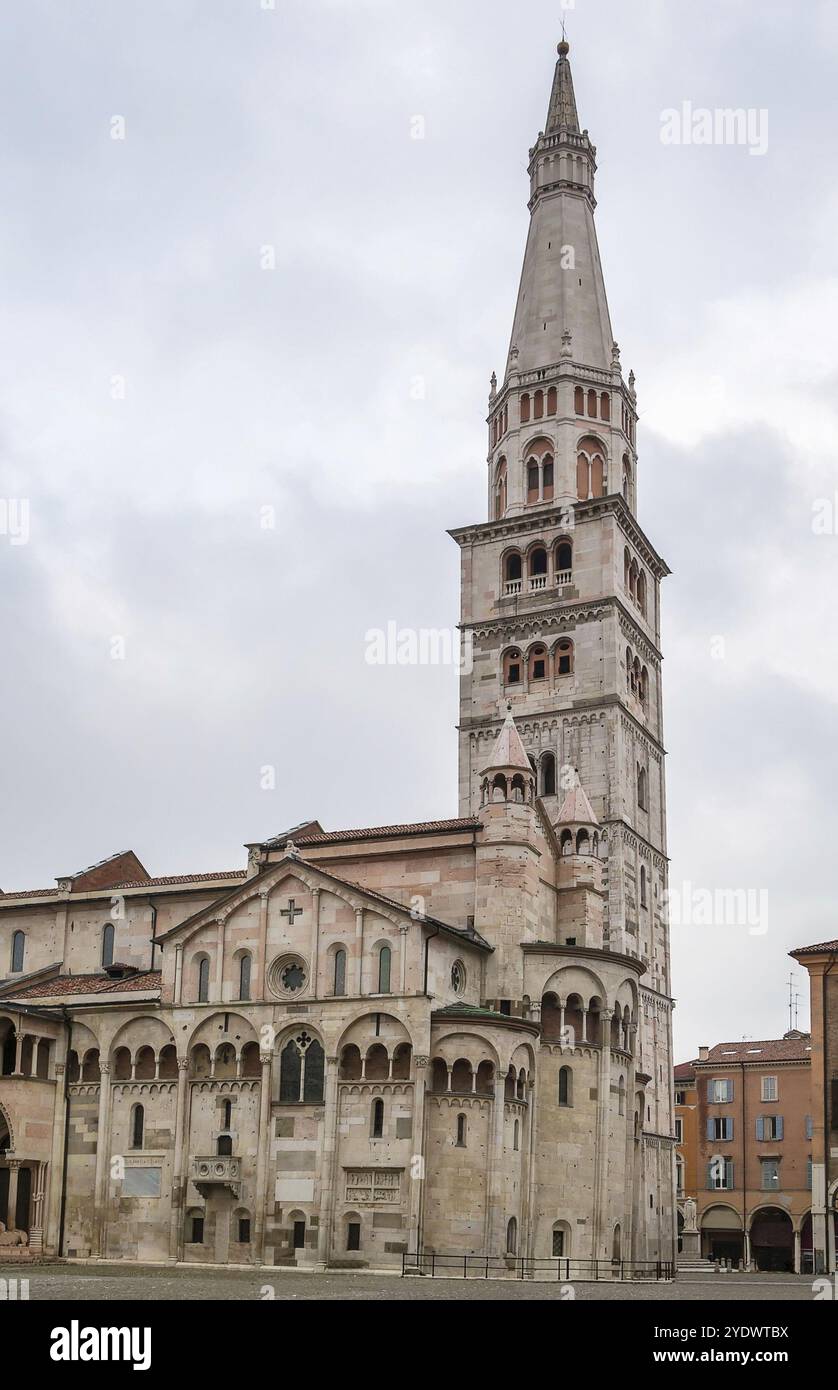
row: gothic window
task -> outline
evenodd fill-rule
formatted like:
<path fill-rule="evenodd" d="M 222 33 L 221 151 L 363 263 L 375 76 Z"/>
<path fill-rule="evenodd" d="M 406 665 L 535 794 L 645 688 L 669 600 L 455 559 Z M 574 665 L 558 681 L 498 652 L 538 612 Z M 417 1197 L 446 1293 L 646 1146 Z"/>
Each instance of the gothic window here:
<path fill-rule="evenodd" d="M 12 939 L 11 962 L 11 973 L 18 973 L 23 971 L 25 947 L 25 933 L 19 930 L 14 932 Z"/>
<path fill-rule="evenodd" d="M 517 649 L 513 649 L 505 654 L 504 661 L 504 685 L 516 685 L 521 683 L 522 679 L 522 664 L 521 653 Z"/>
<path fill-rule="evenodd" d="M 538 502 L 539 498 L 539 465 L 533 458 L 528 462 L 527 469 L 527 503 L 533 503 Z"/>
<path fill-rule="evenodd" d="M 600 399 L 600 411 L 601 419 L 606 422 L 610 422 L 610 396 L 606 393 L 602 393 Z"/>
<path fill-rule="evenodd" d="M 346 992 L 346 968 L 347 956 L 346 952 L 343 948 L 339 948 L 335 953 L 334 960 L 334 981 L 333 992 L 335 996 L 343 996 Z"/>
<path fill-rule="evenodd" d="M 622 488 L 623 496 L 626 502 L 630 502 L 631 476 L 631 469 L 628 455 L 623 455 L 623 473 Z"/>
<path fill-rule="evenodd" d="M 457 1128 L 456 1147 L 466 1147 L 466 1115 L 460 1114 L 457 1118 Z"/>
<path fill-rule="evenodd" d="M 144 1127 L 144 1109 L 142 1105 L 137 1104 L 132 1107 L 131 1114 L 131 1145 L 132 1149 L 143 1149 Z"/>
<path fill-rule="evenodd" d="M 370 1132 L 371 1138 L 379 1138 L 383 1137 L 384 1118 L 384 1103 L 382 1099 L 378 1098 L 373 1101 L 371 1113 L 371 1127 Z"/>
<path fill-rule="evenodd" d="M 544 396 L 543 391 L 537 390 L 534 395 L 534 418 L 539 419 L 543 418 L 544 412 Z"/>
<path fill-rule="evenodd" d="M 498 463 L 495 476 L 495 519 L 501 519 L 505 514 L 507 503 L 507 467 L 505 458 L 501 458 Z"/>
<path fill-rule="evenodd" d="M 648 701 L 648 669 L 644 666 L 641 671 L 640 676 L 640 680 L 639 697 L 642 705 L 645 709 Z"/>
<path fill-rule="evenodd" d="M 197 996 L 198 1002 L 208 1002 L 209 992 L 209 960 L 207 956 L 202 956 L 198 958 L 197 967 Z"/>
<path fill-rule="evenodd" d="M 556 549 L 556 559 L 557 583 L 569 583 L 572 575 L 572 544 L 568 541 L 560 541 Z"/>
<path fill-rule="evenodd" d="M 529 422 L 530 418 L 530 397 L 527 392 L 520 397 L 520 420 L 521 424 Z"/>
<path fill-rule="evenodd" d="M 584 391 L 582 387 L 579 386 L 575 388 L 574 398 L 575 406 L 575 412 L 579 415 L 584 415 L 585 401 Z"/>
<path fill-rule="evenodd" d="M 297 1036 L 288 1039 L 280 1054 L 280 1083 L 279 1100 L 281 1104 L 293 1104 L 297 1103 L 322 1104 L 324 1095 L 324 1053 L 320 1043 L 304 1029 Z"/>
<path fill-rule="evenodd" d="M 590 494 L 590 464 L 586 454 L 579 452 L 577 459 L 577 495 L 580 500 L 587 500 Z"/>
<path fill-rule="evenodd" d="M 548 391 L 547 396 L 547 413 L 550 417 L 557 413 L 557 390 L 555 387 L 551 387 Z"/>
<path fill-rule="evenodd" d="M 378 962 L 378 993 L 389 993 L 391 988 L 391 966 L 392 954 L 389 946 L 384 945 L 380 948 Z"/>
<path fill-rule="evenodd" d="M 596 452 L 591 461 L 591 495 L 594 497 L 602 497 L 604 494 L 604 462 L 601 453 Z"/>
<path fill-rule="evenodd" d="M 556 673 L 559 677 L 573 673 L 574 657 L 573 643 L 568 640 L 561 640 L 556 649 Z"/>
<path fill-rule="evenodd" d="M 239 1000 L 245 1001 L 249 1001 L 251 996 L 250 990 L 251 982 L 251 957 L 247 952 L 241 956 L 239 966 Z"/>
<path fill-rule="evenodd" d="M 587 398 L 587 413 L 590 418 L 597 418 L 597 394 L 595 390 L 589 390 Z"/>
<path fill-rule="evenodd" d="M 531 588 L 542 588 L 546 586 L 546 578 L 548 570 L 547 550 L 540 545 L 530 553 L 528 566 L 529 570 Z"/>
<path fill-rule="evenodd" d="M 541 796 L 547 796 L 556 795 L 556 761 L 554 753 L 548 752 L 541 757 Z"/>
<path fill-rule="evenodd" d="M 548 456 L 545 459 L 543 465 L 543 499 L 547 501 L 552 500 L 554 493 L 554 466 L 552 458 Z"/>
<path fill-rule="evenodd" d="M 547 679 L 547 651 L 545 647 L 541 646 L 537 646 L 532 648 L 529 654 L 529 677 L 531 681 L 541 681 Z"/>
<path fill-rule="evenodd" d="M 560 1069 L 559 1078 L 559 1087 L 558 1102 L 560 1106 L 569 1107 L 573 1106 L 572 1081 L 572 1071 L 570 1067 L 565 1066 Z"/>
<path fill-rule="evenodd" d="M 638 765 L 637 772 L 637 802 L 639 809 L 646 811 L 648 808 L 648 792 L 647 785 L 648 779 L 646 769 Z"/>
<path fill-rule="evenodd" d="M 637 606 L 644 617 L 646 613 L 646 580 L 644 571 L 638 571 L 636 586 L 636 596 Z"/>
<path fill-rule="evenodd" d="M 108 923 L 103 927 L 102 938 L 102 964 L 103 968 L 107 968 L 113 965 L 114 957 L 114 944 L 115 930 L 113 924 Z"/>
<path fill-rule="evenodd" d="M 509 1220 L 507 1227 L 507 1233 L 506 1246 L 507 1254 L 515 1256 L 517 1252 L 517 1221 L 514 1217 Z"/>
<path fill-rule="evenodd" d="M 517 552 L 512 552 L 506 556 L 504 564 L 504 582 L 508 593 L 520 592 L 522 577 L 522 556 Z"/>

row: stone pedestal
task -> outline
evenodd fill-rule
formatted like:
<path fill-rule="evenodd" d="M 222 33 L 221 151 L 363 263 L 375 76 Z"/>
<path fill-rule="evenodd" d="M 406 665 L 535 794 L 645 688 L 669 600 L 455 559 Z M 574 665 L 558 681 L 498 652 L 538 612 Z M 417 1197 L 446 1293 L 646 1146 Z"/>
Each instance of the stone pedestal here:
<path fill-rule="evenodd" d="M 681 1239 L 682 1247 L 678 1257 L 679 1261 L 698 1260 L 701 1256 L 701 1247 L 700 1232 L 697 1230 L 683 1230 L 680 1239 Z"/>

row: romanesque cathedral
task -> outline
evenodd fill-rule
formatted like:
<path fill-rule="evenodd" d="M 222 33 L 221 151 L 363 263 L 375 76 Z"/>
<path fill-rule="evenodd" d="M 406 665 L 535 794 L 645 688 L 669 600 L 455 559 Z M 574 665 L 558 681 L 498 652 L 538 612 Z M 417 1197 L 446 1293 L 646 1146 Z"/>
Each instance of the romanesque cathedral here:
<path fill-rule="evenodd" d="M 48 888 L 0 893 L 0 1218 L 3 1243 L 84 1259 L 387 1268 L 418 1252 L 538 1260 L 672 1260 L 674 1191 L 670 960 L 664 905 L 667 882 L 659 586 L 668 569 L 637 523 L 637 396 L 612 331 L 594 223 L 596 151 L 578 116 L 566 41 L 561 42 L 545 124 L 529 154 L 531 220 L 505 372 L 492 380 L 488 418 L 488 519 L 451 532 L 461 552 L 462 625 L 474 657 L 461 681 L 458 818 L 333 832 L 312 820 L 248 848 L 243 870 L 152 878 L 134 853 L 124 851 Z"/>

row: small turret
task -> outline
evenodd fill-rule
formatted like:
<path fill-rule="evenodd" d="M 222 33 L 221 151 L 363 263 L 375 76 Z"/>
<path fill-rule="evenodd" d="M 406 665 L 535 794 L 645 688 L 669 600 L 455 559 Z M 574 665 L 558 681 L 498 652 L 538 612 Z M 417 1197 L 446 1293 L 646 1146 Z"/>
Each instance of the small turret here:
<path fill-rule="evenodd" d="M 512 716 L 512 706 L 508 703 L 506 717 L 487 764 L 482 773 L 481 793 L 481 805 L 510 802 L 532 805 L 535 799 L 535 775 Z"/>
<path fill-rule="evenodd" d="M 559 939 L 563 944 L 600 948 L 603 944 L 604 913 L 603 868 L 599 857 L 603 846 L 602 833 L 599 821 L 576 774 L 573 787 L 569 791 L 559 812 L 555 826 L 560 855 L 557 872 L 557 879 L 560 896 L 558 917 Z"/>

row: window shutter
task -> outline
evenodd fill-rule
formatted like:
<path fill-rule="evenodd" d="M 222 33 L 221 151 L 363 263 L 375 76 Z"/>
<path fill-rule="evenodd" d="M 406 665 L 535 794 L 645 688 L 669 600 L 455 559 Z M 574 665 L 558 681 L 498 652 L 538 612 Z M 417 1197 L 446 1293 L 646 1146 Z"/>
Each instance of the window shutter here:
<path fill-rule="evenodd" d="M 714 1121 L 713 1117 L 708 1117 L 707 1122 L 707 1132 L 706 1136 L 708 1140 L 713 1140 L 715 1136 Z"/>
<path fill-rule="evenodd" d="M 714 1190 L 713 1165 L 712 1163 L 708 1163 L 707 1170 L 707 1186 L 708 1190 Z"/>
<path fill-rule="evenodd" d="M 727 1082 L 727 1101 L 733 1101 L 734 1097 L 734 1082 L 731 1078 Z"/>
<path fill-rule="evenodd" d="M 811 1191 L 813 1184 L 813 1161 L 810 1156 L 807 1160 L 807 1188 Z"/>
<path fill-rule="evenodd" d="M 775 1118 L 775 1129 L 776 1131 L 775 1136 L 778 1140 L 782 1140 L 784 1136 L 784 1130 L 783 1117 L 780 1115 Z"/>
<path fill-rule="evenodd" d="M 732 1141 L 734 1137 L 734 1118 L 728 1118 L 726 1122 L 726 1139 Z"/>
<path fill-rule="evenodd" d="M 765 1137 L 764 1132 L 765 1125 L 764 1124 L 764 1117 L 759 1116 L 756 1120 L 756 1137 L 758 1141 L 763 1141 Z"/>
<path fill-rule="evenodd" d="M 805 1119 L 805 1138 L 810 1141 L 813 1137 L 813 1118 L 811 1115 L 807 1115 Z"/>
<path fill-rule="evenodd" d="M 732 1160 L 727 1160 L 725 1166 L 726 1186 L 728 1190 L 732 1190 L 734 1186 L 734 1164 Z"/>

